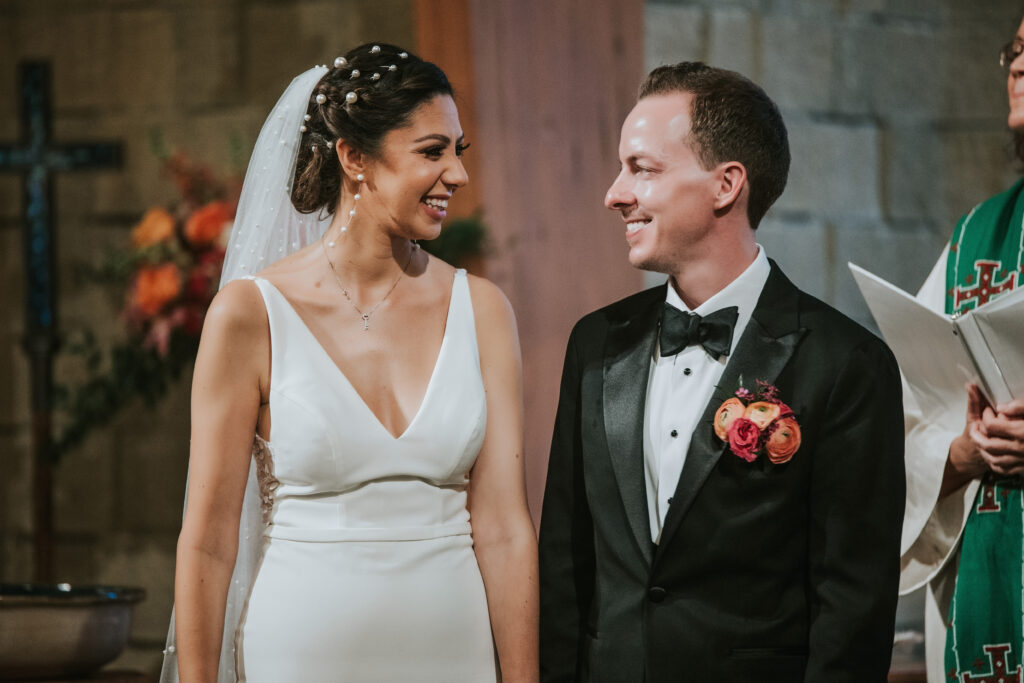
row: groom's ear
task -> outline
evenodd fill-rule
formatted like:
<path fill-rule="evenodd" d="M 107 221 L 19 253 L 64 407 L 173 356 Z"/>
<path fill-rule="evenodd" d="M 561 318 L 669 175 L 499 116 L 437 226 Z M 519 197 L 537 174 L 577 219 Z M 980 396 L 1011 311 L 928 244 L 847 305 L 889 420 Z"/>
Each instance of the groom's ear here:
<path fill-rule="evenodd" d="M 747 184 L 747 173 L 745 167 L 739 161 L 724 162 L 717 167 L 718 181 L 714 201 L 714 210 L 723 211 L 730 209 L 739 199 L 744 188 Z"/>

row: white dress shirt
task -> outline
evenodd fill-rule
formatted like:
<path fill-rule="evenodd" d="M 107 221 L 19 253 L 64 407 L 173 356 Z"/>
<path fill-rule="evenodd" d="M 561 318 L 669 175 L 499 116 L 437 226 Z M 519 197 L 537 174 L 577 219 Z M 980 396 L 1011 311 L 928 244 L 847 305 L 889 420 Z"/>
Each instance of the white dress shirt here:
<path fill-rule="evenodd" d="M 714 360 L 700 345 L 689 346 L 674 356 L 662 357 L 658 343 L 652 356 L 645 408 L 643 445 L 646 489 L 652 540 L 658 544 L 671 498 L 680 477 L 693 432 L 715 390 L 729 357 Z M 728 285 L 691 312 L 669 281 L 667 303 L 683 311 L 705 316 L 720 309 L 736 305 L 738 314 L 730 351 L 730 356 L 750 319 L 770 271 L 770 266 L 763 248 L 758 244 L 758 254 L 750 266 Z"/>

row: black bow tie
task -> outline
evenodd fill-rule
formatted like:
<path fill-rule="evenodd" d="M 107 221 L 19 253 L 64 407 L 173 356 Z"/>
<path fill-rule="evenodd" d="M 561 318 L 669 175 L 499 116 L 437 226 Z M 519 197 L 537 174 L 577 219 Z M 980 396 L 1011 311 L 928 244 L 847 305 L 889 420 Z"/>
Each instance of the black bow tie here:
<path fill-rule="evenodd" d="M 663 312 L 660 333 L 660 355 L 664 357 L 676 355 L 688 346 L 698 344 L 702 346 L 708 354 L 717 360 L 724 356 L 728 356 L 730 352 L 734 328 L 738 315 L 738 307 L 732 306 L 718 310 L 703 317 L 697 314 L 684 312 L 667 303 Z"/>

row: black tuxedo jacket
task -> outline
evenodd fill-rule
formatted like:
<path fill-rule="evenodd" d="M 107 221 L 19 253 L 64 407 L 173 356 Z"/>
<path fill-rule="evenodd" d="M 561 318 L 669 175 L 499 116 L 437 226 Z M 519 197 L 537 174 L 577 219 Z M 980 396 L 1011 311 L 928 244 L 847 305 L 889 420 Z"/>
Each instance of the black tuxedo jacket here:
<path fill-rule="evenodd" d="M 540 529 L 541 665 L 543 683 L 793 682 L 868 683 L 885 681 L 891 655 L 899 569 L 899 547 L 905 490 L 901 385 L 896 361 L 883 342 L 842 314 L 795 288 L 775 263 L 753 313 L 694 432 L 658 547 L 651 542 L 643 469 L 642 436 L 647 383 L 666 287 L 646 290 L 586 316 L 573 329 L 566 356 Z M 774 466 L 763 456 L 751 464 L 734 455 L 714 434 L 712 421 L 719 404 L 734 392 L 741 377 L 749 389 L 760 379 L 778 386 L 781 400 L 793 408 L 802 432 L 802 445 L 789 462 Z"/>

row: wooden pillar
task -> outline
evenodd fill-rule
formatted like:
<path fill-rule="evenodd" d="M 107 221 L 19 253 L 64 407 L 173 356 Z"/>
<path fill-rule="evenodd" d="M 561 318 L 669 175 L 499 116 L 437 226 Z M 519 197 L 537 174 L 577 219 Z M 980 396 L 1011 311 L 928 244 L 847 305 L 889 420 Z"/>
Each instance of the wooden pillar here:
<path fill-rule="evenodd" d="M 417 29 L 423 56 L 432 55 L 453 79 L 464 94 L 459 117 L 474 146 L 468 153 L 471 181 L 497 250 L 487 264 L 487 275 L 507 293 L 517 314 L 524 359 L 527 481 L 534 521 L 538 522 L 563 357 L 570 328 L 581 315 L 639 289 L 643 278 L 627 264 L 622 219 L 603 207 L 603 197 L 618 169 L 617 150 L 621 124 L 634 102 L 636 89 L 643 75 L 644 1 L 633 0 L 599 3 L 580 0 L 418 0 Z M 475 103 L 465 102 L 467 93 L 474 93 Z"/>
<path fill-rule="evenodd" d="M 481 210 L 479 172 L 482 156 L 486 147 L 479 139 L 477 121 L 476 92 L 476 77 L 474 73 L 473 40 L 469 9 L 469 0 L 416 0 L 414 7 L 415 19 L 416 52 L 422 58 L 435 63 L 443 69 L 453 87 L 465 138 L 472 146 L 464 157 L 464 163 L 471 182 L 459 189 L 449 212 L 451 218 L 469 216 Z"/>

